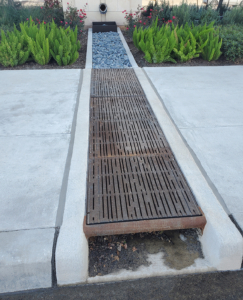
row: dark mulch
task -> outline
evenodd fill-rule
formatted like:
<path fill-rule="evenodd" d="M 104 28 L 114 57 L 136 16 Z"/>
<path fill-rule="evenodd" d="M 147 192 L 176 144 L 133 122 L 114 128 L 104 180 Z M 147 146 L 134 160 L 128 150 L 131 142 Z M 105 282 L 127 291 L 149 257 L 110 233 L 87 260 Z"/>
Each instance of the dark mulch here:
<path fill-rule="evenodd" d="M 13 67 L 5 67 L 1 65 L 0 66 L 0 70 L 23 70 L 50 69 L 84 69 L 85 67 L 86 60 L 87 44 L 88 30 L 86 30 L 82 32 L 82 34 L 77 38 L 80 40 L 81 44 L 81 48 L 79 51 L 79 57 L 77 61 L 74 64 L 65 66 L 59 66 L 53 58 L 51 60 L 48 65 L 43 65 L 45 66 L 40 65 L 35 62 L 27 62 L 24 64 L 19 66 Z"/>
<path fill-rule="evenodd" d="M 154 64 L 148 63 L 144 58 L 144 53 L 136 48 L 133 43 L 132 36 L 128 35 L 126 31 L 123 31 L 123 34 L 130 49 L 138 66 L 141 67 L 175 67 L 188 66 L 186 67 L 193 66 L 222 66 L 239 65 L 243 65 L 243 60 L 234 62 L 232 61 L 228 61 L 222 56 L 216 61 L 212 61 L 210 62 L 206 61 L 201 58 L 195 58 L 191 60 L 184 63 L 179 62 L 175 64 L 170 62 Z"/>
<path fill-rule="evenodd" d="M 135 271 L 140 265 L 147 266 L 151 264 L 147 260 L 149 254 L 155 254 L 160 252 L 164 252 L 164 263 L 170 267 L 179 270 L 193 264 L 195 259 L 203 256 L 201 249 L 201 245 L 198 239 L 198 232 L 193 229 L 188 230 L 178 230 L 172 231 L 131 234 L 94 237 L 89 238 L 89 276 L 100 276 L 116 272 L 122 269 Z M 180 234 L 183 234 L 185 241 L 181 241 Z"/>

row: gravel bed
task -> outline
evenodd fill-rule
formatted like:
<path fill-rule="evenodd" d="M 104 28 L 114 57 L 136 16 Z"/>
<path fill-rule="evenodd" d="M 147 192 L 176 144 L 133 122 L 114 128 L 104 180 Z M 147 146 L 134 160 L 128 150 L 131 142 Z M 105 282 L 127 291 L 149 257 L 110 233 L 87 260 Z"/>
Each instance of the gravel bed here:
<path fill-rule="evenodd" d="M 107 32 L 103 33 L 93 33 L 92 49 L 93 55 L 93 68 L 99 69 L 110 68 L 127 68 L 132 67 L 124 47 L 118 33 L 114 32 Z"/>

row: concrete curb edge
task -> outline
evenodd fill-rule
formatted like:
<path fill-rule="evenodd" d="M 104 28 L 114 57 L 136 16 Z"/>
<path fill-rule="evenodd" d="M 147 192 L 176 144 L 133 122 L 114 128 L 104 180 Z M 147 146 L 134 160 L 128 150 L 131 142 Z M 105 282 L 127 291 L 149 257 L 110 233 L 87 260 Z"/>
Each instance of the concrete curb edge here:
<path fill-rule="evenodd" d="M 67 193 L 64 213 L 62 226 L 61 226 L 56 248 L 56 268 L 57 284 L 60 285 L 72 284 L 86 282 L 88 275 L 88 243 L 83 231 L 83 221 L 85 214 L 86 184 L 88 161 L 88 155 L 89 119 L 90 84 L 91 80 L 91 69 L 85 69 L 83 72 L 83 81 L 80 95 L 75 136 L 73 147 L 73 152 L 68 180 Z"/>
<path fill-rule="evenodd" d="M 92 28 L 89 28 L 88 31 L 88 36 L 87 47 L 86 58 L 86 62 L 85 69 L 92 69 Z"/>

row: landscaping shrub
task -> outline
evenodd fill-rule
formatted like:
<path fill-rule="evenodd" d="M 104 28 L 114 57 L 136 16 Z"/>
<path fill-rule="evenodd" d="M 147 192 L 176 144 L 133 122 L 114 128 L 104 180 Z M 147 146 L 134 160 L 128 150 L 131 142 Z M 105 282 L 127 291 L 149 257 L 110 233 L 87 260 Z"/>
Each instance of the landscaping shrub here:
<path fill-rule="evenodd" d="M 16 25 L 17 29 L 20 29 L 19 26 L 20 23 L 26 21 L 29 17 L 31 15 L 34 21 L 40 24 L 40 23 L 44 21 L 47 23 L 53 20 L 59 25 L 63 24 L 64 18 L 63 10 L 59 2 L 58 6 L 57 8 L 57 3 L 51 7 L 46 4 L 49 0 L 45 0 L 43 6 L 22 6 L 20 3 L 20 6 L 16 6 L 14 2 L 0 0 L 0 26 L 3 25 L 11 26 Z"/>
<path fill-rule="evenodd" d="M 218 35 L 210 34 L 214 32 L 213 22 L 209 25 L 206 24 L 197 26 L 189 26 L 186 22 L 185 26 L 175 26 L 171 23 L 164 25 L 160 28 L 158 26 L 158 17 L 149 28 L 145 28 L 140 27 L 139 29 L 135 28 L 133 36 L 134 45 L 145 54 L 145 60 L 151 63 L 159 63 L 168 61 L 176 63 L 177 60 L 184 62 L 197 57 L 202 53 L 203 58 L 208 60 L 217 59 L 220 55 L 221 42 L 217 40 Z"/>
<path fill-rule="evenodd" d="M 53 36 L 52 31 L 50 31 L 49 24 L 46 25 L 44 22 L 38 28 L 37 25 L 33 23 L 31 18 L 30 17 L 30 21 L 23 24 L 20 24 L 21 30 L 21 31 L 25 36 L 28 42 L 31 52 L 33 58 L 37 63 L 41 65 L 45 65 L 49 63 L 51 56 L 50 57 L 49 37 L 51 41 L 51 39 Z M 53 21 L 54 27 L 56 26 Z M 52 25 L 52 29 L 53 31 L 53 27 Z"/>
<path fill-rule="evenodd" d="M 1 32 L 0 54 L 0 64 L 1 64 L 6 67 L 10 66 L 12 67 L 14 66 L 23 64 L 28 60 L 30 52 L 28 42 L 24 34 L 20 32 L 15 28 L 13 32 L 7 32 L 6 36 L 3 30 Z"/>
<path fill-rule="evenodd" d="M 215 25 L 220 23 L 220 16 L 219 11 L 218 11 L 214 9 L 209 5 L 207 8 L 208 9 L 203 9 L 201 13 L 200 19 L 200 23 L 203 24 L 209 24 L 213 22 L 214 22 Z"/>
<path fill-rule="evenodd" d="M 138 31 L 137 28 L 135 28 L 133 36 L 134 45 L 140 50 L 144 52 L 145 56 L 145 60 L 151 63 L 159 63 L 168 61 L 177 62 L 172 58 L 171 53 L 176 43 L 175 36 L 172 29 L 168 26 L 163 26 L 159 29 L 157 25 L 158 19 L 153 23 L 151 27 L 144 29 L 144 31 L 141 27 Z"/>
<path fill-rule="evenodd" d="M 79 50 L 81 46 L 79 40 L 77 43 L 77 26 L 74 31 L 67 29 L 65 30 L 62 28 L 59 30 L 56 29 L 54 34 L 55 38 L 55 41 L 53 46 L 51 50 L 50 50 L 53 57 L 55 59 L 59 66 L 71 64 L 72 64 L 77 60 L 79 56 L 78 51 Z"/>
<path fill-rule="evenodd" d="M 2 30 L 2 39 L 0 45 L 0 50 L 1 54 L 0 59 L 0 63 L 6 66 L 14 66 L 23 63 L 28 60 L 33 60 L 42 65 L 48 64 L 52 56 L 56 60 L 59 65 L 65 65 L 74 63 L 79 57 L 78 51 L 81 47 L 80 43 L 77 39 L 77 26 L 74 31 L 69 28 L 58 27 L 53 20 L 51 23 L 42 22 L 40 25 L 35 23 L 31 18 L 27 21 L 20 24 L 20 31 L 15 28 L 13 32 L 8 32 L 6 36 Z"/>
<path fill-rule="evenodd" d="M 193 35 L 190 28 L 187 23 L 184 27 L 182 25 L 181 27 L 174 30 L 174 34 L 176 38 L 176 42 L 175 46 L 173 50 L 175 58 L 182 62 L 185 62 L 191 59 L 199 56 L 200 51 L 197 46 L 197 42 L 195 37 Z"/>
<path fill-rule="evenodd" d="M 142 15 L 143 9 L 142 7 L 138 6 L 137 11 L 134 13 L 130 13 L 125 10 L 121 13 L 124 13 L 125 14 L 124 18 L 126 19 L 126 26 L 128 33 L 132 35 L 134 28 L 137 26 L 148 25 L 145 22 L 143 23 L 141 15 Z"/>
<path fill-rule="evenodd" d="M 232 9 L 225 12 L 223 16 L 223 20 L 222 21 L 224 25 L 232 25 L 236 24 L 239 25 L 243 25 L 243 1 L 239 6 L 232 8 Z"/>
<path fill-rule="evenodd" d="M 171 11 L 172 16 L 176 16 L 176 17 L 178 20 L 178 24 L 179 26 L 184 25 L 187 23 L 189 24 L 191 23 L 190 6 L 191 5 L 189 5 L 183 1 L 182 4 L 177 6 L 173 6 L 172 13 Z"/>
<path fill-rule="evenodd" d="M 0 25 L 0 41 L 1 39 L 1 32 L 2 30 L 5 34 L 10 31 L 13 31 L 14 27 L 9 25 Z"/>
<path fill-rule="evenodd" d="M 86 17 L 87 18 L 85 10 L 85 8 L 83 9 L 78 10 L 76 7 L 73 7 L 68 3 L 67 10 L 65 13 L 65 23 L 66 27 L 69 26 L 70 26 L 70 28 L 74 30 L 77 25 L 77 27 L 79 32 L 83 32 L 82 31 L 84 27 Z"/>
<path fill-rule="evenodd" d="M 238 59 L 243 59 L 243 26 L 230 25 L 228 26 L 224 26 L 220 27 L 219 34 L 220 38 L 222 38 L 222 51 L 224 56 L 227 60 L 231 60 L 234 61 Z"/>
<path fill-rule="evenodd" d="M 219 38 L 219 34 L 218 31 L 211 31 L 211 32 L 203 34 L 203 35 L 199 37 L 201 44 L 206 43 L 205 47 L 203 47 L 202 52 L 202 58 L 205 60 L 209 61 L 216 60 L 221 56 L 222 52 L 220 51 L 222 44 L 222 39 Z"/>

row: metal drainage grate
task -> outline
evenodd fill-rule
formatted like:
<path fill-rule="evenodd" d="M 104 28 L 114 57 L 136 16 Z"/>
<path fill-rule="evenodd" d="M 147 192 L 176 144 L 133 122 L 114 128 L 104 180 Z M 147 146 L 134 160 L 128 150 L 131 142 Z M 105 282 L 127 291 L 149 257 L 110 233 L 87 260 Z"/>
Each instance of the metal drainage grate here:
<path fill-rule="evenodd" d="M 116 222 L 156 219 L 189 217 L 202 215 L 193 195 L 172 153 L 164 135 L 150 106 L 133 69 L 123 70 L 92 70 L 91 96 L 90 124 L 89 167 L 88 180 L 87 225 Z"/>
<path fill-rule="evenodd" d="M 135 72 L 131 69 L 104 69 L 106 70 L 92 69 L 91 86 L 91 97 L 105 97 L 103 96 L 112 97 L 122 97 L 140 95 L 144 95 L 143 91 L 138 83 L 137 85 L 138 80 L 137 80 Z"/>

